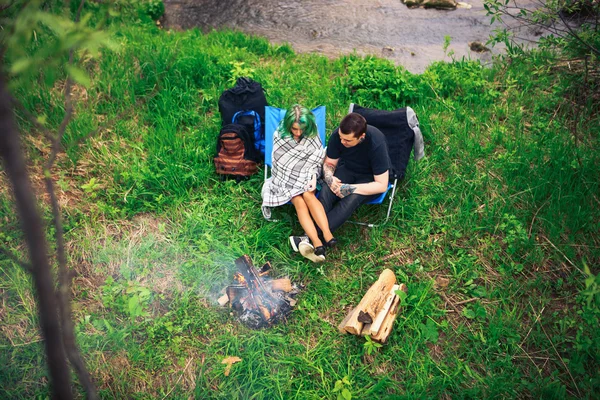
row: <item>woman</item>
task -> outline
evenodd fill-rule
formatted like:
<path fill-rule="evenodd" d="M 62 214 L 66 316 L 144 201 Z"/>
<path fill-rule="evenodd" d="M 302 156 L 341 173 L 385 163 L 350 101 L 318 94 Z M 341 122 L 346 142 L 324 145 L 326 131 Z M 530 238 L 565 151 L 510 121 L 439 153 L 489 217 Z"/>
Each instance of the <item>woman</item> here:
<path fill-rule="evenodd" d="M 321 173 L 325 152 L 318 133 L 314 115 L 306 108 L 296 104 L 286 111 L 285 115 L 273 136 L 272 171 L 272 176 L 265 181 L 262 190 L 263 203 L 262 208 L 264 217 L 269 220 L 271 216 L 271 207 L 279 206 L 291 201 L 295 208 L 300 223 L 308 238 L 290 237 L 292 247 L 305 257 L 315 262 L 323 262 L 325 258 L 325 246 L 332 247 L 336 244 L 336 240 L 331 233 L 325 212 L 321 204 L 315 195 L 317 179 Z M 322 234 L 322 238 L 317 230 L 316 223 Z"/>

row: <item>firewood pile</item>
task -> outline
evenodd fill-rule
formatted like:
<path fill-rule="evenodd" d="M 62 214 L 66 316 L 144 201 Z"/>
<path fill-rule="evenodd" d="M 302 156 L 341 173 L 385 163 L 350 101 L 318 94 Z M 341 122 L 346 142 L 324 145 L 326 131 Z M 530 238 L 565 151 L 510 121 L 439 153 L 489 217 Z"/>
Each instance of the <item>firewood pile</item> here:
<path fill-rule="evenodd" d="M 405 284 L 396 284 L 396 278 L 394 273 L 389 269 L 385 269 L 380 275 L 378 279 L 368 290 L 360 302 L 344 319 L 338 326 L 338 330 L 342 333 L 349 333 L 354 335 L 365 336 L 369 335 L 371 339 L 380 343 L 386 342 L 392 330 L 393 325 L 398 313 L 400 302 L 400 298 L 396 291 L 402 291 L 406 293 L 407 289 Z"/>
<path fill-rule="evenodd" d="M 233 279 L 235 283 L 228 286 L 224 289 L 224 294 L 218 299 L 218 303 L 222 306 L 229 304 L 243 324 L 252 329 L 258 329 L 268 327 L 287 318 L 296 302 L 295 297 L 299 292 L 299 288 L 291 283 L 288 278 L 270 279 L 267 275 L 273 270 L 268 262 L 259 269 L 254 266 L 249 256 L 245 255 L 235 261 L 237 271 L 234 275 Z"/>

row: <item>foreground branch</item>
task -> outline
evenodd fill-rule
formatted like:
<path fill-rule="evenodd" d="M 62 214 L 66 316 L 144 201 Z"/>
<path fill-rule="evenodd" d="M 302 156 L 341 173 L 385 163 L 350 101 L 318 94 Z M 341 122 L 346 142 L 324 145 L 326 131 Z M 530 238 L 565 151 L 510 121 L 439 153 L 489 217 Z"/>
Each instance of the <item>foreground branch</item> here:
<path fill-rule="evenodd" d="M 19 265 L 28 272 L 32 273 L 33 271 L 32 266 L 18 258 L 15 254 L 1 245 L 0 246 L 0 254 L 2 254 L 15 263 Z"/>
<path fill-rule="evenodd" d="M 72 77 L 66 79 L 65 90 L 65 114 L 55 137 L 51 137 L 52 149 L 44 169 L 44 179 L 47 192 L 49 196 L 52 209 L 55 230 L 57 250 L 59 285 L 58 293 L 59 309 L 60 313 L 64 347 L 69 360 L 75 371 L 86 393 L 87 400 L 95 400 L 99 398 L 76 342 L 75 329 L 72 317 L 72 311 L 70 295 L 71 281 L 68 270 L 63 231 L 62 217 L 52 178 L 52 170 L 55 161 L 62 148 L 62 141 L 67 127 L 73 115 L 73 106 L 71 94 L 72 84 Z M 79 20 L 80 13 L 85 0 L 81 0 L 75 21 Z M 69 63 L 73 64 L 73 49 L 70 50 Z"/>
<path fill-rule="evenodd" d="M 53 394 L 56 399 L 72 399 L 70 376 L 66 361 L 57 310 L 57 304 L 49 261 L 47 255 L 47 246 L 41 217 L 37 208 L 36 199 L 27 174 L 26 164 L 20 146 L 20 142 L 11 105 L 10 95 L 6 89 L 4 76 L 0 76 L 0 157 L 3 161 L 5 170 L 12 185 L 18 211 L 30 255 L 31 264 L 33 268 L 33 278 L 36 289 L 38 306 L 41 328 L 43 334 Z"/>

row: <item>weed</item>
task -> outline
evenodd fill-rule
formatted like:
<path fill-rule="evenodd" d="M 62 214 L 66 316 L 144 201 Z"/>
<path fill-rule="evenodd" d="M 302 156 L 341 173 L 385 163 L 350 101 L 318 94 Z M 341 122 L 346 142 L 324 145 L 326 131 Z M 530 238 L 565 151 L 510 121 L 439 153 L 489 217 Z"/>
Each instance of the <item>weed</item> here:
<path fill-rule="evenodd" d="M 337 400 L 351 400 L 352 396 L 351 392 L 348 388 L 352 385 L 349 379 L 346 375 L 343 379 L 335 381 L 335 386 L 332 393 L 337 393 Z"/>
<path fill-rule="evenodd" d="M 370 355 L 371 355 L 378 349 L 382 347 L 382 344 L 373 341 L 369 335 L 368 335 L 366 336 L 365 337 L 365 343 L 363 344 L 364 348 L 365 354 Z"/>

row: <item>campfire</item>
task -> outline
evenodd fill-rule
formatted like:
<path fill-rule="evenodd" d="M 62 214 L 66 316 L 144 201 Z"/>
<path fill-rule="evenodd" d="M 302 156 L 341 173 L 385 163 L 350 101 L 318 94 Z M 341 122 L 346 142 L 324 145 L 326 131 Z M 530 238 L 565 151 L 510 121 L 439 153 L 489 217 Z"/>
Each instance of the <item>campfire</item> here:
<path fill-rule="evenodd" d="M 236 313 L 240 321 L 249 328 L 256 329 L 265 328 L 285 319 L 291 312 L 293 307 L 296 303 L 294 297 L 299 292 L 298 288 L 292 285 L 290 280 L 286 278 L 278 279 L 271 279 L 266 276 L 273 270 L 268 262 L 259 269 L 254 266 L 249 256 L 245 255 L 235 261 L 237 271 L 234 275 L 233 279 L 235 283 L 228 286 L 224 289 L 225 293 L 217 300 L 221 306 L 229 305 Z"/>

